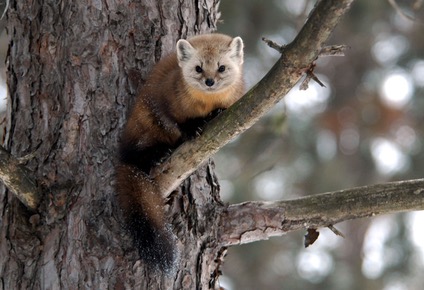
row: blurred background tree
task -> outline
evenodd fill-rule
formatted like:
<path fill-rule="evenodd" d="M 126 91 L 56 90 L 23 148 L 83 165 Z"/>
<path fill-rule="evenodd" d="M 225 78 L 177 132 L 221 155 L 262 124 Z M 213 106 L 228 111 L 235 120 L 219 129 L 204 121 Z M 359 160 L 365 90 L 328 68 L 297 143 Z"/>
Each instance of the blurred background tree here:
<path fill-rule="evenodd" d="M 334 33 L 330 44 L 345 44 L 351 47 L 344 57 L 320 58 L 317 63 L 316 73 L 325 84 L 325 89 L 312 82 L 306 92 L 296 88 L 261 121 L 222 150 L 215 158 L 224 199 L 231 203 L 249 200 L 268 200 L 287 199 L 356 186 L 422 177 L 424 170 L 423 138 L 424 104 L 424 5 L 423 0 L 407 1 L 374 1 L 358 0 Z M 422 212 L 411 213 L 347 222 L 336 226 L 346 235 L 345 240 L 322 228 L 320 239 L 313 245 L 304 250 L 302 232 L 230 249 L 221 283 L 227 289 L 386 289 L 424 289 L 424 253 L 422 227 L 424 216 Z M 269 70 L 279 55 L 259 40 L 264 36 L 281 44 L 289 43 L 299 31 L 315 1 L 299 1 L 277 0 L 270 1 L 234 0 L 221 2 L 222 21 L 218 31 L 243 37 L 246 47 L 245 71 L 248 88 L 253 85 Z"/>

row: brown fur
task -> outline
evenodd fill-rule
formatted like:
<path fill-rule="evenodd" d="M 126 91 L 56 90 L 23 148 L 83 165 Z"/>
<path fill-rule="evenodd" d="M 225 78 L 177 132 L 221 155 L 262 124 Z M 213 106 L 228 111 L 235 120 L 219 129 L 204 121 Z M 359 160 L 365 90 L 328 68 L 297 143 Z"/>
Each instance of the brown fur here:
<path fill-rule="evenodd" d="M 244 91 L 244 85 L 241 72 L 242 62 L 242 42 L 234 42 L 229 51 L 233 38 L 219 34 L 197 36 L 189 40 L 194 50 L 182 40 L 179 53 L 174 53 L 164 58 L 155 66 L 138 96 L 123 132 L 120 146 L 121 160 L 116 169 L 118 199 L 127 223 L 142 257 L 147 262 L 157 266 L 163 270 L 168 270 L 176 258 L 173 248 L 174 240 L 172 234 L 165 225 L 162 199 L 157 187 L 149 177 L 150 169 L 189 136 L 194 136 L 202 124 L 214 110 L 227 108 L 240 98 Z M 223 73 L 217 72 L 221 61 L 230 71 Z M 205 85 L 206 79 L 213 79 L 217 87 Z M 204 70 L 202 74 L 192 71 L 202 64 Z M 237 72 L 238 76 L 230 75 Z M 239 63 L 229 63 L 229 60 Z M 226 84 L 220 87 L 222 81 Z M 240 54 L 235 56 L 234 51 Z"/>

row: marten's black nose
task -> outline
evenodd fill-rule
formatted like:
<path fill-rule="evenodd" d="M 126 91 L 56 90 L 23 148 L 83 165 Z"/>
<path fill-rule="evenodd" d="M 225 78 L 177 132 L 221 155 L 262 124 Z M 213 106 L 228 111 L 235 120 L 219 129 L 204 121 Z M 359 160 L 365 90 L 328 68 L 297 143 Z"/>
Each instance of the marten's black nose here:
<path fill-rule="evenodd" d="M 209 87 L 213 86 L 214 84 L 214 80 L 209 78 L 205 80 L 205 84 Z"/>

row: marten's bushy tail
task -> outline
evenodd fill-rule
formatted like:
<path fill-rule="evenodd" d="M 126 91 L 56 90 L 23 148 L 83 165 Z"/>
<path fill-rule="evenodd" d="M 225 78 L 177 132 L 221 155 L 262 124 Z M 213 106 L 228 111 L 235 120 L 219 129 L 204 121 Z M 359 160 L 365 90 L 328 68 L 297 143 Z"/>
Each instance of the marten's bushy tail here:
<path fill-rule="evenodd" d="M 174 237 L 170 229 L 166 225 L 164 221 L 164 202 L 156 186 L 148 176 L 136 167 L 131 165 L 121 165 L 116 168 L 116 175 L 118 198 L 126 224 L 128 230 L 134 239 L 134 243 L 138 250 L 143 261 L 153 268 L 157 268 L 165 272 L 171 271 L 176 258 L 175 241 Z"/>

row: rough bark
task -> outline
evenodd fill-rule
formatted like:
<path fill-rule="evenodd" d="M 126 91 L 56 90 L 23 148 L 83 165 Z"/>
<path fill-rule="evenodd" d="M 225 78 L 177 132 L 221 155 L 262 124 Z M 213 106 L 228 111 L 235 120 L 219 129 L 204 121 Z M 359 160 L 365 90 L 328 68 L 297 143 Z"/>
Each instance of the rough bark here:
<path fill-rule="evenodd" d="M 136 91 L 136 86 L 156 62 L 173 48 L 177 39 L 192 34 L 209 31 L 215 28 L 218 1 L 65 1 L 37 0 L 33 1 L 11 1 L 8 13 L 8 29 L 11 40 L 10 44 L 8 81 L 11 96 L 7 136 L 5 148 L 17 157 L 33 154 L 33 158 L 25 164 L 41 187 L 43 199 L 37 213 L 30 212 L 9 192 L 2 187 L 0 199 L 0 289 L 194 289 L 211 281 L 219 259 L 214 262 L 217 248 L 209 247 L 212 242 L 206 230 L 217 213 L 201 206 L 204 202 L 213 208 L 216 192 L 215 178 L 209 164 L 187 180 L 181 190 L 170 197 L 171 211 L 179 239 L 180 254 L 184 264 L 177 268 L 174 277 L 148 271 L 140 260 L 120 222 L 120 213 L 115 202 L 113 175 L 118 136 Z"/>

